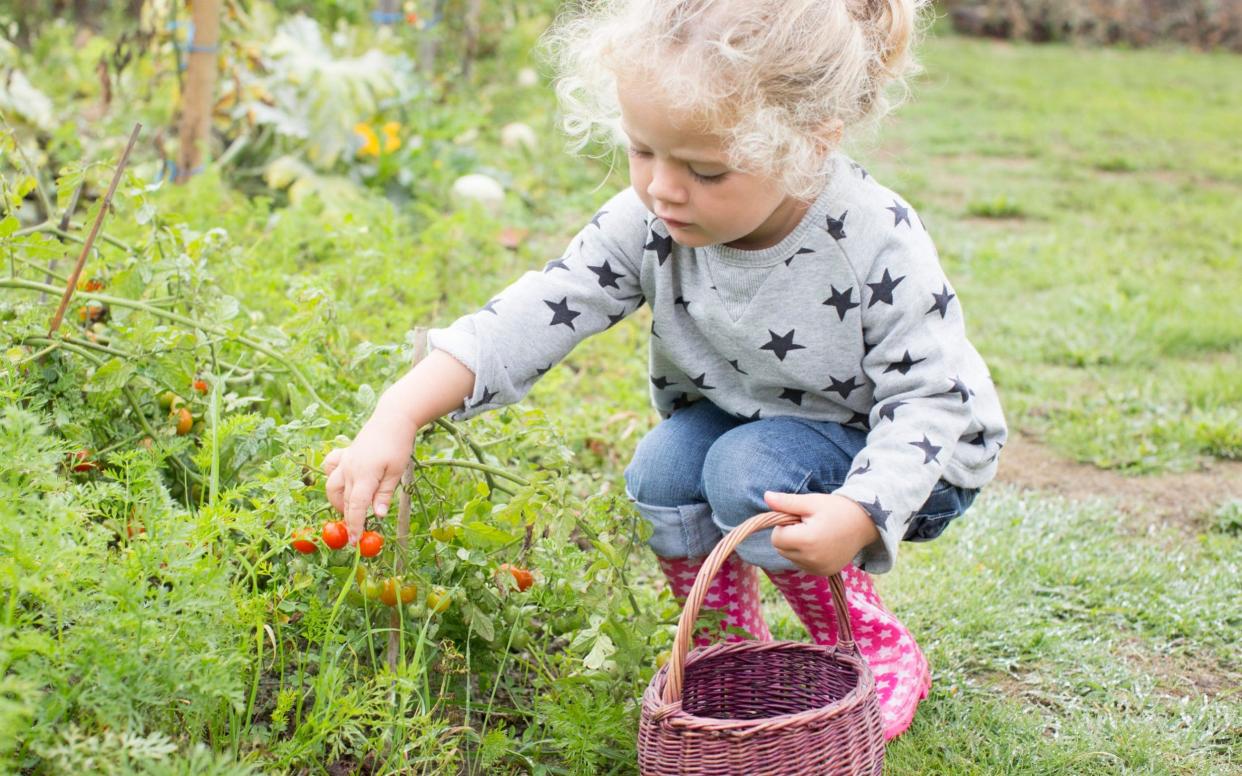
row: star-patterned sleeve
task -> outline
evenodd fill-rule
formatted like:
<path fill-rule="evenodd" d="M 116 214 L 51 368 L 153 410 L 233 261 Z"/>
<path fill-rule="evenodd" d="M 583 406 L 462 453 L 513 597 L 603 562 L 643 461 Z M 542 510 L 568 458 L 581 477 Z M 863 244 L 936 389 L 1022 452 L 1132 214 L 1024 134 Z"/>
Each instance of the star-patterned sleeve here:
<path fill-rule="evenodd" d="M 578 342 L 619 322 L 646 302 L 639 285 L 646 211 L 630 188 L 611 198 L 571 241 L 565 253 L 539 270 L 528 271 L 472 314 L 462 316 L 446 328 L 432 328 L 427 335 L 431 346 L 449 353 L 475 374 L 474 392 L 449 417 L 456 422 L 521 400 L 545 373 L 566 356 Z"/>
<path fill-rule="evenodd" d="M 967 342 L 961 310 L 940 265 L 935 248 L 916 214 L 896 200 L 890 210 L 894 225 L 885 231 L 865 278 L 862 308 L 865 349 L 862 368 L 875 387 L 866 445 L 854 459 L 846 481 L 834 492 L 858 502 L 873 518 L 882 539 L 863 549 L 854 562 L 870 573 L 888 572 L 895 562 L 898 546 L 914 516 L 935 488 L 956 445 L 972 420 L 972 393 L 960 377 Z"/>

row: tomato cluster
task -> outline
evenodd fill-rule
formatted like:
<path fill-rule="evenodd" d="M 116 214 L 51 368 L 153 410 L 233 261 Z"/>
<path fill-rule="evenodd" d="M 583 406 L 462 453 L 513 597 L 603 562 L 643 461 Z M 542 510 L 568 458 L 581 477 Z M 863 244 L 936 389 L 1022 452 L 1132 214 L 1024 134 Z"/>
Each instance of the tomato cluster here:
<path fill-rule="evenodd" d="M 344 548 L 348 542 L 348 531 L 343 520 L 325 522 L 319 537 L 329 549 L 335 550 Z M 314 554 L 318 549 L 312 529 L 305 527 L 294 530 L 290 545 L 301 554 Z M 363 557 L 375 557 L 381 552 L 384 542 L 382 535 L 377 532 L 369 530 L 363 533 L 358 543 L 359 551 Z"/>

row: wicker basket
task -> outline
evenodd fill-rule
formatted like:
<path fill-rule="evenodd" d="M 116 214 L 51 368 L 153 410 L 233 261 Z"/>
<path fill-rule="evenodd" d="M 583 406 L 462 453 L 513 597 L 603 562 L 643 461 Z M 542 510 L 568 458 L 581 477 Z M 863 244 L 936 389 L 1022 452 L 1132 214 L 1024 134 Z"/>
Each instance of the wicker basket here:
<path fill-rule="evenodd" d="M 828 774 L 881 774 L 884 760 L 883 726 L 873 675 L 855 646 L 846 609 L 843 582 L 838 574 L 830 578 L 839 632 L 837 646 L 827 646 L 785 641 L 720 643 L 686 652 L 708 587 L 725 559 L 745 537 L 758 530 L 800 521 L 787 513 L 769 512 L 754 516 L 727 534 L 705 561 L 684 606 L 669 662 L 655 674 L 643 696 L 638 747 L 640 773 L 644 776 L 821 776 Z"/>

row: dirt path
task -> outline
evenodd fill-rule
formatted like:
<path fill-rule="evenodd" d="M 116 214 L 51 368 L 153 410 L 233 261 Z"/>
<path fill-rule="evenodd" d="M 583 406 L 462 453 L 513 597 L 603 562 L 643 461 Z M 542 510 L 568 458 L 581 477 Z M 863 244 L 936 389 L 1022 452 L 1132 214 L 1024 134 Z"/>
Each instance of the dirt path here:
<path fill-rule="evenodd" d="M 1013 435 L 1007 443 L 1001 456 L 997 480 L 1023 488 L 1055 493 L 1071 499 L 1114 498 L 1121 510 L 1138 518 L 1138 525 L 1169 524 L 1189 534 L 1203 532 L 1218 507 L 1232 499 L 1242 500 L 1242 462 L 1217 461 L 1201 471 L 1142 476 L 1130 476 L 1065 459 L 1032 437 Z"/>

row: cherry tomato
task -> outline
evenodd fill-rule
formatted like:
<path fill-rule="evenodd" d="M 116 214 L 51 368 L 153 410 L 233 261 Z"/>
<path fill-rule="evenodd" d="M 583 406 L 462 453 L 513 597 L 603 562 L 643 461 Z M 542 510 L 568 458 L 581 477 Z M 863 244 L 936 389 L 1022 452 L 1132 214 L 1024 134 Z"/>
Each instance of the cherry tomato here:
<path fill-rule="evenodd" d="M 98 468 L 98 464 L 90 459 L 91 451 L 89 448 L 83 448 L 73 454 L 71 467 L 74 472 L 87 472 Z"/>
<path fill-rule="evenodd" d="M 360 554 L 364 557 L 373 557 L 377 555 L 381 552 L 384 542 L 383 536 L 377 532 L 371 531 L 364 531 L 358 543 Z"/>
<path fill-rule="evenodd" d="M 189 410 L 184 407 L 178 407 L 172 414 L 175 419 L 176 434 L 180 436 L 183 436 L 189 433 L 193 427 L 194 421 L 193 417 Z"/>
<path fill-rule="evenodd" d="M 374 579 L 368 579 L 363 586 L 363 591 L 366 598 L 370 600 L 381 600 L 384 585 L 380 580 Z"/>
<path fill-rule="evenodd" d="M 359 566 L 355 573 L 355 578 L 358 585 L 360 586 L 364 584 L 366 580 L 366 570 L 364 566 Z"/>
<path fill-rule="evenodd" d="M 456 536 L 456 528 L 451 525 L 445 525 L 443 526 L 437 526 L 430 529 L 430 533 L 433 538 L 441 542 L 448 543 Z"/>
<path fill-rule="evenodd" d="M 447 610 L 451 603 L 451 598 L 446 590 L 442 587 L 437 586 L 433 590 L 429 591 L 426 597 L 426 605 L 429 610 L 436 613 L 441 613 Z"/>
<path fill-rule="evenodd" d="M 158 401 L 161 408 L 165 410 L 171 411 L 174 405 L 179 399 L 177 395 L 171 391 L 165 391 L 158 397 Z"/>
<path fill-rule="evenodd" d="M 310 554 L 316 552 L 317 546 L 313 540 L 313 535 L 309 528 L 298 528 L 294 533 L 291 542 L 292 547 L 298 552 L 304 554 Z"/>
<path fill-rule="evenodd" d="M 204 394 L 208 393 L 209 389 L 207 382 L 200 378 L 194 380 L 192 384 L 193 389 L 200 394 Z"/>
<path fill-rule="evenodd" d="M 325 545 L 334 550 L 340 549 L 346 546 L 348 542 L 348 532 L 344 522 L 339 520 L 325 523 L 322 529 L 321 537 Z"/>
<path fill-rule="evenodd" d="M 414 601 L 417 595 L 417 587 L 412 584 L 401 585 L 400 592 L 400 598 L 402 603 L 409 604 Z"/>
<path fill-rule="evenodd" d="M 530 588 L 534 583 L 534 579 L 532 574 L 529 570 L 506 563 L 500 565 L 499 570 L 508 571 L 513 577 L 517 585 L 519 591 L 523 592 Z"/>
<path fill-rule="evenodd" d="M 386 605 L 391 607 L 396 605 L 399 594 L 397 580 L 393 578 L 384 579 L 379 597 L 379 600 Z"/>

